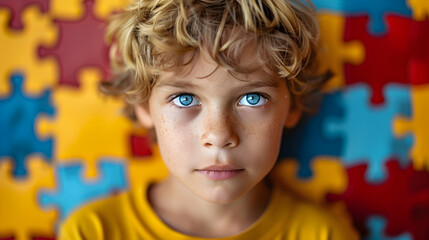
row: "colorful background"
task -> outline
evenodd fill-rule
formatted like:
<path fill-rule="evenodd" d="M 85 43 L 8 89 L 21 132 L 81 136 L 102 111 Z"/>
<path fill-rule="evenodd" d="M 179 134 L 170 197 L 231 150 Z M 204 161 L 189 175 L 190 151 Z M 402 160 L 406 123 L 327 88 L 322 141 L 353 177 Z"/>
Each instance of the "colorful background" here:
<path fill-rule="evenodd" d="M 296 128 L 285 133 L 279 162 L 274 173 L 286 188 L 311 201 L 349 212 L 351 221 L 364 239 L 429 240 L 429 0 L 315 0 L 322 31 L 321 46 L 321 69 L 330 69 L 336 74 L 325 87 L 325 93 L 319 114 L 306 116 Z M 55 231 L 59 221 L 83 204 L 127 189 L 146 178 L 163 178 L 166 174 L 156 146 L 152 146 L 145 131 L 121 115 L 122 100 L 98 93 L 97 83 L 109 77 L 108 47 L 104 43 L 105 20 L 110 13 L 119 10 L 128 4 L 128 0 L 0 0 L 0 239 L 55 239 Z"/>

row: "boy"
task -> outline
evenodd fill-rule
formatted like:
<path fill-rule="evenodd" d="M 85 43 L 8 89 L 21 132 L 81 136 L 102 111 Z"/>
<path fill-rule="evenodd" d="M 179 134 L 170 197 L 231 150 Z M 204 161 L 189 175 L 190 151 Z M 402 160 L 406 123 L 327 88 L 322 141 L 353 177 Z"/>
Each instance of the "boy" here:
<path fill-rule="evenodd" d="M 353 233 L 326 212 L 294 199 L 265 178 L 276 163 L 283 127 L 294 127 L 299 119 L 307 97 L 324 82 L 324 77 L 311 77 L 308 68 L 314 56 L 318 32 L 312 11 L 304 4 L 290 0 L 216 0 L 140 0 L 112 19 L 108 32 L 109 39 L 113 41 L 112 61 L 118 77 L 104 88 L 111 93 L 123 93 L 132 107 L 132 113 L 142 125 L 149 129 L 154 129 L 162 157 L 170 173 L 163 181 L 146 183 L 130 192 L 93 203 L 79 210 L 62 225 L 60 239 L 263 239 L 354 239 Z"/>

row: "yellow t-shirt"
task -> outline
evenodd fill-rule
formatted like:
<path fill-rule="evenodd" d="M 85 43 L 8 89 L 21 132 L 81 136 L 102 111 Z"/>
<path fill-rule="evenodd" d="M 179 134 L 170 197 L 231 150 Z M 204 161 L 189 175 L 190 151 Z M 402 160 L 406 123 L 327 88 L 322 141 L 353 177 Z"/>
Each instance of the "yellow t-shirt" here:
<path fill-rule="evenodd" d="M 59 240 L 78 240 L 82 239 L 96 240 L 100 239 L 139 240 L 165 239 L 170 240 L 201 240 L 206 238 L 187 236 L 168 227 L 157 215 L 151 207 L 147 199 L 148 183 L 129 192 L 124 193 L 92 203 L 78 210 L 60 226 Z M 255 239 L 280 240 L 348 240 L 357 239 L 356 234 L 345 224 L 327 212 L 309 204 L 297 201 L 276 186 L 267 208 L 261 217 L 250 227 L 240 234 L 231 237 L 219 238 L 225 240 L 250 240 Z"/>

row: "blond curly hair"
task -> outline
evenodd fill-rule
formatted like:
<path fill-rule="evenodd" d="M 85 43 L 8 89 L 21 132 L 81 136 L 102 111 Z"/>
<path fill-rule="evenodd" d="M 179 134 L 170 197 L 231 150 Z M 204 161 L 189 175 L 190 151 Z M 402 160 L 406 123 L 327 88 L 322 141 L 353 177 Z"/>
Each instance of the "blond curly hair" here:
<path fill-rule="evenodd" d="M 123 11 L 112 16 L 108 24 L 106 39 L 112 45 L 110 55 L 114 77 L 112 81 L 103 83 L 102 90 L 112 94 L 123 94 L 130 105 L 145 102 L 148 98 L 160 72 L 164 70 L 175 70 L 190 63 L 183 58 L 187 54 L 193 56 L 206 49 L 216 63 L 232 72 L 248 72 L 253 70 L 240 67 L 239 55 L 251 40 L 256 44 L 256 56 L 265 60 L 264 69 L 269 72 L 285 80 L 293 97 L 293 104 L 306 110 L 307 99 L 314 91 L 319 89 L 329 74 L 315 75 L 313 68 L 319 32 L 313 5 L 309 2 L 302 3 L 297 0 L 138 0 Z"/>

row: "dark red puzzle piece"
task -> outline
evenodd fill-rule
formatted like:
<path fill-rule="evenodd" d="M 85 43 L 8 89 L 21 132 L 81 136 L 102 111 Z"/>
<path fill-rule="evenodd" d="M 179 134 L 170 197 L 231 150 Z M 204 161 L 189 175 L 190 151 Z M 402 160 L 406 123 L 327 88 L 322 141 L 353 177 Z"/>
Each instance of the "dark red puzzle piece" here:
<path fill-rule="evenodd" d="M 12 236 L 8 237 L 1 237 L 0 235 L 0 240 L 13 240 L 16 239 Z"/>
<path fill-rule="evenodd" d="M 145 136 L 138 136 L 132 135 L 130 141 L 131 139 L 131 143 L 132 153 L 134 157 L 147 157 L 152 155 L 151 144 L 149 137 Z"/>
<path fill-rule="evenodd" d="M 349 180 L 349 186 L 345 193 L 340 195 L 328 194 L 328 201 L 344 201 L 353 217 L 357 229 L 361 232 L 362 236 L 366 236 L 367 232 L 365 224 L 368 217 L 372 215 L 381 215 L 385 217 L 387 221 L 387 225 L 385 231 L 387 236 L 397 236 L 405 232 L 409 232 L 413 236 L 414 240 L 425 240 L 429 239 L 429 188 L 426 183 L 416 189 L 412 189 L 417 175 L 420 180 L 428 178 L 429 172 L 418 172 L 414 170 L 411 164 L 405 168 L 401 167 L 396 159 L 387 162 L 386 166 L 389 173 L 386 181 L 379 185 L 371 185 L 365 181 L 365 177 L 366 165 L 361 165 L 347 169 Z"/>
<path fill-rule="evenodd" d="M 424 84 L 429 84 L 429 19 L 424 21 L 417 21 L 413 22 L 411 35 L 412 39 L 412 58 L 409 65 L 410 75 L 410 82 L 415 85 Z"/>
<path fill-rule="evenodd" d="M 411 56 L 411 33 L 413 20 L 403 17 L 391 15 L 387 17 L 389 29 L 386 35 L 380 36 L 374 36 L 367 32 L 367 28 L 368 16 L 352 16 L 346 17 L 345 32 L 345 41 L 357 40 L 363 42 L 365 49 L 365 61 L 360 65 L 345 64 L 345 76 L 347 85 L 361 82 L 365 82 L 372 87 L 373 93 L 371 100 L 372 103 L 376 104 L 384 102 L 383 93 L 384 86 L 389 83 L 400 83 L 409 84 L 408 66 Z"/>
<path fill-rule="evenodd" d="M 43 12 L 47 12 L 49 8 L 49 0 L 0 0 L 0 7 L 5 7 L 10 9 L 11 11 L 11 18 L 10 27 L 16 29 L 22 29 L 23 25 L 21 21 L 21 13 L 27 6 L 35 4 L 39 5 L 41 9 Z"/>
<path fill-rule="evenodd" d="M 55 237 L 33 237 L 32 240 L 55 240 Z"/>
<path fill-rule="evenodd" d="M 39 48 L 39 56 L 44 57 L 50 55 L 55 56 L 58 60 L 60 68 L 60 76 L 59 83 L 64 84 L 78 86 L 79 83 L 77 75 L 79 70 L 85 67 L 98 67 L 103 73 L 105 78 L 109 78 L 109 67 L 108 46 L 104 43 L 105 27 L 105 22 L 101 20 L 96 19 L 92 12 L 93 5 L 93 1 L 88 0 L 84 2 L 86 8 L 86 12 L 82 20 L 76 21 L 68 21 L 56 20 L 55 22 L 58 24 L 60 33 L 58 43 L 53 49 Z"/>

